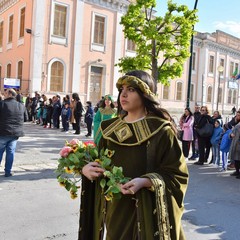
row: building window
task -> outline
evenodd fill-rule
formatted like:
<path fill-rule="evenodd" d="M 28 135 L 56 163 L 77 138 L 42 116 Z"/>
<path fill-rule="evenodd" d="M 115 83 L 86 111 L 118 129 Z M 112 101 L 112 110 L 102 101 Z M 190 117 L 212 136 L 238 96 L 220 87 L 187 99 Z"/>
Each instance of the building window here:
<path fill-rule="evenodd" d="M 213 73 L 214 65 L 214 56 L 210 56 L 209 63 L 209 73 Z"/>
<path fill-rule="evenodd" d="M 67 13 L 67 8 L 66 6 L 58 5 L 56 3 L 54 11 L 54 24 L 53 33 L 55 36 L 62 37 L 66 38 L 66 31 Z"/>
<path fill-rule="evenodd" d="M 22 75 L 23 67 L 23 63 L 24 62 L 20 61 L 18 63 L 18 73 L 17 78 L 21 80 L 22 80 Z"/>
<path fill-rule="evenodd" d="M 64 67 L 62 63 L 58 61 L 55 61 L 51 66 L 51 74 L 50 87 L 50 91 L 62 92 L 63 90 L 63 85 L 64 71 Z"/>
<path fill-rule="evenodd" d="M 2 66 L 0 66 L 0 81 L 2 77 Z"/>
<path fill-rule="evenodd" d="M 194 84 L 191 84 L 190 89 L 190 101 L 193 101 L 194 89 Z"/>
<path fill-rule="evenodd" d="M 9 78 L 11 77 L 11 64 L 8 64 L 7 67 L 7 72 L 6 77 Z"/>
<path fill-rule="evenodd" d="M 207 90 L 207 102 L 212 102 L 212 86 L 209 86 Z"/>
<path fill-rule="evenodd" d="M 8 38 L 8 43 L 12 43 L 13 35 L 13 16 L 12 14 L 9 18 L 9 23 Z"/>
<path fill-rule="evenodd" d="M 196 69 L 196 54 L 194 51 L 192 54 L 192 70 L 195 71 Z"/>
<path fill-rule="evenodd" d="M 105 17 L 95 15 L 97 16 L 95 16 L 94 25 L 94 38 L 93 43 L 96 44 L 104 45 L 104 41 L 105 27 Z"/>
<path fill-rule="evenodd" d="M 164 85 L 163 88 L 163 99 L 168 100 L 169 98 L 169 91 L 170 93 L 169 89 L 170 90 L 169 87 L 170 86 Z"/>
<path fill-rule="evenodd" d="M 25 23 L 25 7 L 21 9 L 20 14 L 20 25 L 19 38 L 20 38 L 24 37 Z"/>
<path fill-rule="evenodd" d="M 233 90 L 233 93 L 232 104 L 236 104 L 237 100 L 237 90 Z"/>
<path fill-rule="evenodd" d="M 181 82 L 177 82 L 177 89 L 176 96 L 176 100 L 182 100 L 182 83 Z"/>
<path fill-rule="evenodd" d="M 230 88 L 228 91 L 228 104 L 231 104 L 232 100 L 232 90 Z"/>
<path fill-rule="evenodd" d="M 0 48 L 2 48 L 3 44 L 3 22 L 4 21 L 0 22 Z"/>
<path fill-rule="evenodd" d="M 136 51 L 136 45 L 134 41 L 127 39 L 127 50 L 130 51 Z"/>
<path fill-rule="evenodd" d="M 222 103 L 222 88 L 219 88 L 218 91 L 218 102 L 221 103 Z"/>
<path fill-rule="evenodd" d="M 17 78 L 20 79 L 20 88 L 22 85 L 22 77 L 23 67 L 23 63 L 24 62 L 20 61 L 18 63 L 18 73 L 17 71 L 18 75 L 17 73 Z"/>

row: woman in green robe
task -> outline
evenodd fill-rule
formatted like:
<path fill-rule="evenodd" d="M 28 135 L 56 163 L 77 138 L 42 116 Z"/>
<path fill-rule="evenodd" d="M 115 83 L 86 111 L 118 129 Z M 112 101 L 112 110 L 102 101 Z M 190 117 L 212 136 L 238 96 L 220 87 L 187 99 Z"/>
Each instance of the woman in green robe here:
<path fill-rule="evenodd" d="M 116 116 L 116 111 L 112 97 L 110 95 L 106 95 L 104 98 L 104 102 L 103 102 L 101 107 L 99 108 L 94 117 L 94 122 L 93 120 L 94 126 L 94 142 L 98 145 L 100 139 L 102 135 L 100 129 L 100 125 L 102 121 L 110 119 Z"/>
<path fill-rule="evenodd" d="M 183 213 L 184 207 L 183 203 L 188 181 L 188 173 L 186 164 L 176 137 L 176 132 L 168 112 L 160 107 L 153 93 L 155 89 L 154 82 L 150 75 L 143 71 L 133 71 L 118 79 L 117 86 L 119 93 L 118 102 L 120 117 L 108 120 L 101 123 L 101 129 L 102 137 L 99 144 L 100 150 L 102 147 L 115 150 L 112 160 L 113 165 L 123 167 L 123 172 L 125 176 L 131 178 L 127 183 L 120 185 L 122 195 L 122 199 L 113 199 L 112 203 L 106 200 L 99 183 L 102 177 L 104 171 L 97 162 L 92 162 L 83 167 L 82 172 L 83 176 L 82 185 L 79 227 L 79 240 L 155 240 L 184 240 L 185 238 L 181 225 L 181 218 Z"/>

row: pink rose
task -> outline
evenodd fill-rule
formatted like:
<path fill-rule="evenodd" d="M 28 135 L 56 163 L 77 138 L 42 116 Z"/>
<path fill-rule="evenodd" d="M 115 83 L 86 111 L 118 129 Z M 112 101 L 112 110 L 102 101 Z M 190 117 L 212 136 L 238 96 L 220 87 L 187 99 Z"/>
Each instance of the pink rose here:
<path fill-rule="evenodd" d="M 72 153 L 72 148 L 67 146 L 64 146 L 60 151 L 59 153 L 61 157 L 67 157 L 68 156 L 71 151 Z"/>
<path fill-rule="evenodd" d="M 71 145 L 79 145 L 80 141 L 77 139 L 73 139 L 68 143 Z"/>

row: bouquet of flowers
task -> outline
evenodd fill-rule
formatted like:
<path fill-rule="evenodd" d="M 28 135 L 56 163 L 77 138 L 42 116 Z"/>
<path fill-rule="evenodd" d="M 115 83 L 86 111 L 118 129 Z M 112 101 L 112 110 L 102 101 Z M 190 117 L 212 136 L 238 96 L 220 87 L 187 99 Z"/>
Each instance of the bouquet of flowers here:
<path fill-rule="evenodd" d="M 82 168 L 88 163 L 94 161 L 98 162 L 103 169 L 105 169 L 104 176 L 100 181 L 100 185 L 103 189 L 103 193 L 107 201 L 112 201 L 113 198 L 121 198 L 121 193 L 119 185 L 128 182 L 129 178 L 124 177 L 122 167 L 117 167 L 112 165 L 111 161 L 111 157 L 114 155 L 114 151 L 103 149 L 99 152 L 96 146 L 93 142 L 83 142 L 73 138 L 70 142 L 66 141 L 65 146 L 61 149 L 60 154 L 61 158 L 58 159 L 58 166 L 56 171 L 58 181 L 61 186 L 65 187 L 67 191 L 70 191 L 71 198 L 74 199 L 78 196 L 77 193 L 80 186 L 81 176 L 82 172 Z"/>

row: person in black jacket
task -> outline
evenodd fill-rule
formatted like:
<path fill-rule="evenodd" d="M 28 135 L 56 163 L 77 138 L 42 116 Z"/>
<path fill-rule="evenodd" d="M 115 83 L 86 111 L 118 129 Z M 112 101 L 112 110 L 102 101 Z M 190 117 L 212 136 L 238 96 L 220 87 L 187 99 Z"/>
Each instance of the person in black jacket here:
<path fill-rule="evenodd" d="M 80 125 L 83 109 L 83 107 L 80 99 L 78 94 L 77 93 L 73 93 L 72 96 L 73 101 L 74 99 L 75 105 L 74 103 L 75 107 L 73 113 L 74 114 L 74 118 L 76 123 L 75 124 L 75 130 L 76 130 L 74 134 L 80 134 Z"/>
<path fill-rule="evenodd" d="M 195 160 L 199 157 L 199 153 L 197 148 L 196 145 L 197 137 L 196 128 L 197 122 L 199 118 L 201 115 L 200 110 L 200 106 L 196 104 L 195 107 L 195 112 L 193 114 L 194 118 L 193 131 L 193 136 L 194 138 L 192 142 L 192 156 L 188 159 L 191 160 Z"/>
<path fill-rule="evenodd" d="M 9 177 L 13 175 L 11 171 L 13 163 L 16 146 L 18 138 L 24 135 L 23 130 L 24 117 L 25 107 L 22 103 L 16 101 L 17 94 L 15 90 L 10 88 L 5 91 L 5 99 L 0 102 L 0 163 L 1 163 L 4 151 L 6 150 L 5 169 L 5 177 Z"/>
<path fill-rule="evenodd" d="M 87 101 L 86 104 L 87 102 L 85 117 L 85 123 L 87 124 L 87 128 L 88 132 L 87 135 L 84 136 L 89 137 L 92 135 L 92 126 L 94 114 L 94 110 L 93 110 L 91 101 Z"/>
<path fill-rule="evenodd" d="M 211 144 L 210 140 L 211 136 L 205 137 L 200 136 L 198 133 L 197 134 L 199 150 L 199 160 L 193 164 L 199 165 L 203 165 L 205 161 L 206 163 L 208 160 L 209 154 L 210 152 Z M 201 116 L 197 119 L 195 127 L 197 132 L 197 129 L 200 129 L 204 127 L 208 122 L 213 124 L 211 116 L 210 117 L 209 112 L 207 106 L 202 106 L 200 110 L 201 112 Z"/>

